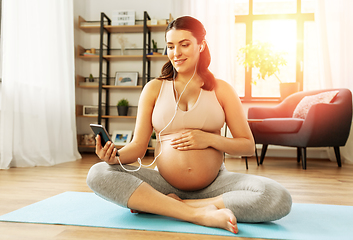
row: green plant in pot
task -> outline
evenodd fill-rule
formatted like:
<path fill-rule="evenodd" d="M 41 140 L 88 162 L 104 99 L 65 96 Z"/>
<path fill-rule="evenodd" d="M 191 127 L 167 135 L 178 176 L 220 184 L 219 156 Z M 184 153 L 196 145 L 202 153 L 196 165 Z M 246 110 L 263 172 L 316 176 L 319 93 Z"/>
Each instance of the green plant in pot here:
<path fill-rule="evenodd" d="M 119 100 L 117 104 L 118 115 L 121 116 L 127 116 L 128 112 L 129 105 L 129 101 L 127 99 L 123 98 L 124 99 Z"/>
<path fill-rule="evenodd" d="M 94 82 L 94 78 L 92 74 L 90 74 L 89 77 L 89 82 Z"/>
<path fill-rule="evenodd" d="M 155 42 L 153 38 L 152 40 L 153 52 L 158 52 L 157 42 L 156 41 Z"/>
<path fill-rule="evenodd" d="M 284 58 L 285 52 L 279 52 L 274 49 L 272 44 L 265 42 L 255 41 L 257 42 L 252 42 L 239 50 L 238 60 L 242 64 L 248 68 L 255 68 L 259 70 L 257 77 L 258 79 L 262 79 L 264 80 L 274 75 L 280 84 L 280 91 L 282 99 L 295 92 L 299 91 L 299 83 L 295 82 L 286 83 L 281 80 L 277 75 L 280 71 L 280 67 L 286 65 L 287 63 L 286 59 Z M 256 80 L 252 82 L 256 85 Z"/>

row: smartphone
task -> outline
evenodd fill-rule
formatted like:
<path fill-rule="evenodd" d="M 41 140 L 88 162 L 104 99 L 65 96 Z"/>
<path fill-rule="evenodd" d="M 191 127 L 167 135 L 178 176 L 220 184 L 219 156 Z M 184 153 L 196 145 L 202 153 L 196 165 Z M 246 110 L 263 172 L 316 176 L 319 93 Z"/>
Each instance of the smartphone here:
<path fill-rule="evenodd" d="M 100 135 L 101 141 L 101 145 L 104 147 L 106 143 L 106 142 L 110 141 L 111 143 L 112 141 L 109 135 L 104 126 L 96 124 L 90 124 L 90 126 L 92 130 L 96 135 Z M 118 150 L 116 155 L 119 156 Z"/>

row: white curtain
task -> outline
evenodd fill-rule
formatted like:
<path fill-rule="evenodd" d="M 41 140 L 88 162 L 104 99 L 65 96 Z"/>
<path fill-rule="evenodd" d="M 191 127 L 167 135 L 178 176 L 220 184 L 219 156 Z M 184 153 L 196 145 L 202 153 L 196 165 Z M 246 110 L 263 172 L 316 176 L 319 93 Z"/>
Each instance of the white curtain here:
<path fill-rule="evenodd" d="M 73 161 L 81 157 L 77 150 L 75 115 L 74 66 L 73 10 L 73 0 L 57 0 L 53 1 L 43 0 L 2 0 L 2 72 L 3 78 L 1 100 L 0 153 L 0 169 L 12 167 L 47 166 L 64 162 Z"/>
<path fill-rule="evenodd" d="M 173 17 L 176 18 L 185 15 L 189 15 L 194 17 L 201 21 L 205 27 L 206 31 L 206 38 L 211 54 L 211 60 L 210 69 L 216 78 L 222 79 L 228 82 L 234 86 L 235 75 L 234 68 L 237 56 L 234 54 L 225 54 L 228 53 L 235 53 L 235 41 L 234 23 L 235 21 L 234 4 L 235 0 L 224 0 L 220 1 L 210 0 L 175 0 L 173 3 L 173 10 L 174 8 Z"/>
<path fill-rule="evenodd" d="M 320 82 L 321 88 L 349 88 L 353 93 L 353 8 L 353 0 L 317 0 L 317 6 L 315 14 L 315 18 L 318 24 L 319 44 L 320 47 L 319 52 L 320 65 L 319 63 L 320 75 Z M 353 126 L 352 128 L 346 146 L 341 148 L 341 152 L 342 160 L 347 163 L 353 163 Z M 331 159 L 335 159 L 332 148 L 329 153 Z"/>

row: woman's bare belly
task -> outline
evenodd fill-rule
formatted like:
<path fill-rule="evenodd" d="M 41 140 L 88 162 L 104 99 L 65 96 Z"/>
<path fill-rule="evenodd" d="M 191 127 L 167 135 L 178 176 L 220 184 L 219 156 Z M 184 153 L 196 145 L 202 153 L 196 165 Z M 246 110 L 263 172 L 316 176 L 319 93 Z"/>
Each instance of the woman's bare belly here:
<path fill-rule="evenodd" d="M 173 186 L 179 189 L 187 191 L 192 191 L 202 189 L 212 183 L 217 176 L 223 160 L 223 154 L 219 151 L 213 148 L 209 148 L 201 150 L 191 150 L 183 151 L 175 149 L 170 145 L 171 140 L 162 140 L 162 153 L 157 159 L 157 166 L 160 173 L 166 181 L 167 181 Z M 159 144 L 156 149 L 156 154 L 158 154 L 161 149 Z"/>

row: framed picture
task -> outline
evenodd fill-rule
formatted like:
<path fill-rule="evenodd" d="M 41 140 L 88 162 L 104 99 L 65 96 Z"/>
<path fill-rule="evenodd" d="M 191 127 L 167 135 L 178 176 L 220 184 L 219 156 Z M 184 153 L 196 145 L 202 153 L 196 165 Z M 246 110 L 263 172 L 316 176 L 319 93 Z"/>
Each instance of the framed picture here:
<path fill-rule="evenodd" d="M 112 140 L 114 144 L 119 146 L 123 146 L 127 144 L 131 141 L 132 133 L 132 131 L 121 130 L 118 130 L 114 131 L 112 136 Z"/>
<path fill-rule="evenodd" d="M 138 72 L 116 72 L 115 79 L 115 85 L 118 86 L 137 86 L 138 76 Z"/>

